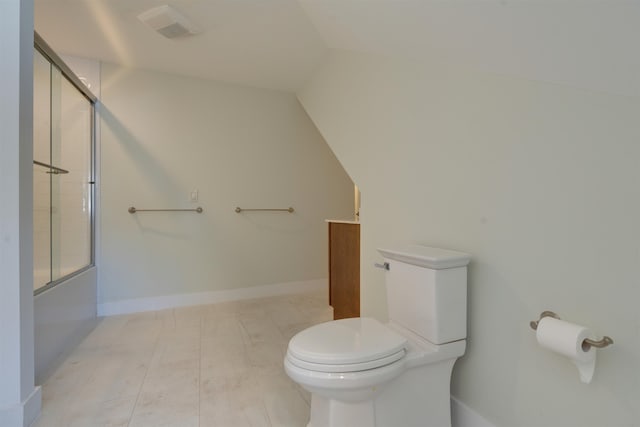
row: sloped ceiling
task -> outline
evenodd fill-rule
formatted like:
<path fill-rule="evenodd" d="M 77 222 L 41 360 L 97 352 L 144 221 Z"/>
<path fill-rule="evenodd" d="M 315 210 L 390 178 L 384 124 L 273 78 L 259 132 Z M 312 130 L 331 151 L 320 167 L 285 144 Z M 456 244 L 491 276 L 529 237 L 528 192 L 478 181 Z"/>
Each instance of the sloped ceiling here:
<path fill-rule="evenodd" d="M 296 0 L 35 0 L 35 26 L 40 35 L 59 53 L 98 59 L 129 66 L 273 89 L 293 90 L 300 86 L 321 61 L 327 48 L 311 22 Z M 136 16 L 147 9 L 169 3 L 203 30 L 193 37 L 173 39 L 163 37 L 139 21 Z"/>
<path fill-rule="evenodd" d="M 293 91 L 301 87 L 319 65 L 329 49 L 344 49 L 415 58 L 435 58 L 486 71 L 640 97 L 640 1 L 597 0 L 218 0 L 36 0 L 36 29 L 59 52 L 109 61 L 137 67 L 261 87 Z M 187 39 L 168 40 L 150 30 L 135 18 L 140 12 L 162 4 L 170 4 L 190 18 L 205 31 Z"/>

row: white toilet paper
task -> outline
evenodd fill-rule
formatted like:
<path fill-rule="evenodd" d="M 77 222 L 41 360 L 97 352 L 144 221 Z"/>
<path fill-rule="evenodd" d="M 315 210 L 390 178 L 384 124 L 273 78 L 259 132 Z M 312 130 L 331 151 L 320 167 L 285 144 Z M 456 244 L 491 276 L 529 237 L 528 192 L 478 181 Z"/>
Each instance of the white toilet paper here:
<path fill-rule="evenodd" d="M 537 341 L 541 346 L 567 357 L 577 366 L 582 383 L 590 383 L 592 379 L 595 368 L 596 356 L 596 352 L 595 348 L 591 347 L 586 351 L 583 350 L 582 345 L 583 341 L 591 335 L 589 330 L 585 327 L 561 320 L 550 317 L 543 317 L 538 323 L 536 334 Z"/>

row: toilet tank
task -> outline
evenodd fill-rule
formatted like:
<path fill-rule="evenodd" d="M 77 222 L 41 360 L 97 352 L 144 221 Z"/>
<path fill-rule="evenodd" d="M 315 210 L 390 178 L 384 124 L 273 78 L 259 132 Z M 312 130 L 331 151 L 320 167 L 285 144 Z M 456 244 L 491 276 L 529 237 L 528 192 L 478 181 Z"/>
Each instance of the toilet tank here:
<path fill-rule="evenodd" d="M 401 249 L 378 249 L 388 264 L 388 269 L 385 273 L 389 316 L 390 320 L 410 330 L 434 344 L 442 344 L 466 338 L 467 296 L 467 265 L 470 260 L 470 255 L 460 252 L 423 246 L 409 246 Z"/>

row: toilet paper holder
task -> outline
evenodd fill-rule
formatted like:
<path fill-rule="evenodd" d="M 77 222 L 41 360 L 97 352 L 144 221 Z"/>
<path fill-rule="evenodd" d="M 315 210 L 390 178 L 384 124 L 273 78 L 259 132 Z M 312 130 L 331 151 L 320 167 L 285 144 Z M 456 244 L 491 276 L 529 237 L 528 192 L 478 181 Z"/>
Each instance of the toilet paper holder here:
<path fill-rule="evenodd" d="M 614 343 L 612 338 L 608 336 L 603 336 L 603 338 L 599 340 L 594 340 L 587 338 L 583 340 L 582 347 L 584 351 L 588 351 L 590 347 L 600 348 L 604 348 Z M 538 323 L 542 318 L 547 317 L 551 317 L 560 320 L 560 317 L 555 313 L 551 311 L 544 311 L 540 314 L 540 318 L 536 321 L 530 321 L 530 326 L 533 330 L 537 330 Z"/>

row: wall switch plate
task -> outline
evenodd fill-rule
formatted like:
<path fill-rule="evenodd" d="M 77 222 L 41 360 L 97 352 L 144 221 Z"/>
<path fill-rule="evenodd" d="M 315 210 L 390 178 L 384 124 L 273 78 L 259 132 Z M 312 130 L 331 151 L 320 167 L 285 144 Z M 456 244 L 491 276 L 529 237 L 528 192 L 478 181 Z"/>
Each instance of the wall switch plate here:
<path fill-rule="evenodd" d="M 189 198 L 190 202 L 198 202 L 198 191 L 197 189 L 190 191 Z"/>

